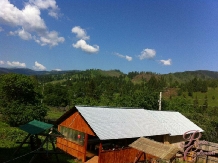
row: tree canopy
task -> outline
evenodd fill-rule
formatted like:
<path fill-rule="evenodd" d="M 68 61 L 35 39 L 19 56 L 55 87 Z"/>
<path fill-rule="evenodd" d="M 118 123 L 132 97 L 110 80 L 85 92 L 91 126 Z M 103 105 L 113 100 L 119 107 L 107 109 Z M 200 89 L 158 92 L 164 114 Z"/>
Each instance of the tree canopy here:
<path fill-rule="evenodd" d="M 41 96 L 39 92 L 37 92 L 37 86 L 32 78 L 24 75 L 12 74 L 1 75 L 0 88 L 0 105 L 2 109 L 3 118 L 9 123 L 14 126 L 15 126 L 26 123 L 27 122 L 34 119 L 37 119 L 41 120 L 46 114 L 46 108 L 41 105 L 40 100 Z"/>

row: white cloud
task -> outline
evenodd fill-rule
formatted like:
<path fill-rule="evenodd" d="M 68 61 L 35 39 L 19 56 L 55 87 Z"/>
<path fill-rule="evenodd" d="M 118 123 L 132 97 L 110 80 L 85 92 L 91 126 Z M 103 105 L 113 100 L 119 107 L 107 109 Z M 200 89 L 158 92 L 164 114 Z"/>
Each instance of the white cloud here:
<path fill-rule="evenodd" d="M 79 26 L 74 26 L 76 27 L 72 28 L 71 32 L 72 30 L 72 33 L 75 33 L 77 38 L 79 39 L 88 40 L 90 39 L 90 36 L 87 36 L 86 31 Z"/>
<path fill-rule="evenodd" d="M 99 47 L 98 45 L 94 45 L 92 46 L 88 44 L 87 44 L 86 40 L 89 40 L 90 38 L 91 37 L 87 35 L 86 31 L 79 26 L 76 26 L 72 28 L 71 32 L 76 34 L 76 37 L 81 40 L 79 40 L 74 44 L 71 45 L 75 48 L 79 48 L 84 51 L 88 53 L 97 53 L 99 51 Z"/>
<path fill-rule="evenodd" d="M 160 60 L 160 63 L 166 66 L 168 66 L 172 64 L 172 60 L 170 59 L 166 60 Z"/>
<path fill-rule="evenodd" d="M 132 57 L 126 55 L 125 57 L 124 55 L 117 53 L 114 54 L 121 58 L 124 58 L 129 61 L 132 61 Z"/>
<path fill-rule="evenodd" d="M 155 57 L 156 55 L 156 51 L 153 49 L 149 49 L 148 48 L 144 49 L 141 53 L 142 54 L 138 56 L 140 60 L 147 59 L 151 59 Z"/>
<path fill-rule="evenodd" d="M 35 62 L 35 66 L 32 67 L 36 70 L 46 70 L 46 67 L 36 61 Z"/>
<path fill-rule="evenodd" d="M 59 43 L 63 43 L 65 41 L 64 37 L 58 37 L 58 33 L 55 31 L 50 31 L 52 32 L 47 32 L 43 35 L 39 37 L 34 37 L 34 40 L 42 46 L 48 45 L 53 46 L 57 46 Z"/>
<path fill-rule="evenodd" d="M 31 2 L 29 3 L 36 6 L 40 9 L 48 9 L 49 11 L 49 15 L 53 17 L 58 18 L 58 14 L 59 10 L 60 10 L 56 4 L 56 1 L 54 0 L 32 0 L 28 1 Z"/>
<path fill-rule="evenodd" d="M 13 67 L 20 67 L 25 68 L 26 66 L 26 64 L 25 63 L 21 63 L 17 61 L 12 61 L 14 62 L 7 61 L 7 65 Z"/>
<path fill-rule="evenodd" d="M 9 34 L 12 35 L 16 36 L 17 35 L 21 37 L 21 39 L 25 40 L 29 40 L 32 39 L 32 35 L 28 32 L 23 29 L 18 29 L 18 30 L 13 32 L 11 31 L 10 30 Z"/>
<path fill-rule="evenodd" d="M 63 71 L 60 69 L 55 69 L 52 71 Z"/>
<path fill-rule="evenodd" d="M 0 60 L 0 65 L 6 64 L 5 63 L 5 62 Z"/>
<path fill-rule="evenodd" d="M 52 31 L 52 32 L 48 31 L 47 27 L 44 21 L 41 17 L 41 14 L 40 9 L 51 9 L 52 13 L 54 11 L 52 10 L 57 10 L 58 8 L 55 1 L 53 0 L 30 0 L 30 2 L 25 4 L 24 8 L 20 10 L 15 6 L 12 4 L 7 0 L 0 0 L 0 24 L 4 24 L 9 25 L 15 27 L 22 28 L 22 30 L 19 29 L 13 32 L 10 32 L 10 34 L 19 36 L 20 37 L 25 40 L 30 40 L 33 36 L 34 34 L 34 40 L 39 40 L 41 46 L 42 45 L 56 46 L 57 44 L 64 42 L 64 38 L 63 37 L 59 37 L 57 32 L 56 31 Z M 45 36 L 46 40 L 42 38 Z M 50 36 L 52 35 L 53 37 Z"/>
<path fill-rule="evenodd" d="M 97 53 L 99 50 L 99 46 L 98 45 L 94 45 L 92 46 L 86 43 L 86 41 L 81 39 L 82 40 L 77 41 L 77 43 L 72 45 L 74 46 L 72 47 L 79 48 L 80 48 L 84 51 L 88 53 Z"/>
<path fill-rule="evenodd" d="M 25 40 L 29 40 L 33 38 L 32 37 L 31 34 L 23 29 L 18 31 L 18 35 L 23 39 Z"/>
<path fill-rule="evenodd" d="M 27 5 L 23 8 L 25 9 L 20 10 L 15 6 L 12 4 L 7 0 L 1 0 L 0 3 L 0 9 L 1 7 L 0 16 L 0 23 L 4 23 L 13 26 L 22 26 L 24 29 L 29 30 L 39 31 L 42 30 L 46 30 L 46 26 L 43 20 L 40 16 L 40 9 L 35 6 Z"/>
<path fill-rule="evenodd" d="M 126 57 L 125 57 L 128 61 L 132 61 L 132 57 L 126 55 Z"/>

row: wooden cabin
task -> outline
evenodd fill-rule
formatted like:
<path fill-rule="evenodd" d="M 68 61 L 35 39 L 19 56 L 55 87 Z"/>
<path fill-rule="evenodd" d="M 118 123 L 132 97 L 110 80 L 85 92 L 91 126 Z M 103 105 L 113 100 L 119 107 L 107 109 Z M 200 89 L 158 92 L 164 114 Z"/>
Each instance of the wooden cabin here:
<path fill-rule="evenodd" d="M 92 158 L 92 157 L 99 161 L 95 163 L 120 163 L 133 162 L 139 151 L 128 146 L 130 144 L 140 137 L 147 137 L 156 141 L 168 143 L 173 143 L 181 141 L 181 138 L 184 133 L 189 130 L 199 130 L 200 132 L 204 131 L 181 114 L 177 112 L 153 111 L 143 109 L 117 108 L 93 107 L 84 107 L 76 106 L 68 111 L 57 120 L 58 131 L 64 135 L 64 138 L 58 137 L 56 146 L 62 150 L 84 162 Z M 146 156 L 146 158 L 153 157 L 151 156 Z"/>

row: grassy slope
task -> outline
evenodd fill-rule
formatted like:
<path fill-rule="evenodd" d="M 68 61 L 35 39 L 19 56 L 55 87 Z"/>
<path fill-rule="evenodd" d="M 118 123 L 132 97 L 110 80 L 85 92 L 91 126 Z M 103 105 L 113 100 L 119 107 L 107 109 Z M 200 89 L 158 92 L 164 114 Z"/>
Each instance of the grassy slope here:
<path fill-rule="evenodd" d="M 218 108 L 218 88 L 215 89 L 209 88 L 207 93 L 195 92 L 194 92 L 192 97 L 188 96 L 188 93 L 187 92 L 183 93 L 183 97 L 185 97 L 189 99 L 193 100 L 197 97 L 199 104 L 199 105 L 203 105 L 203 104 L 205 100 L 205 98 L 207 95 L 208 105 L 209 106 L 213 107 L 217 106 Z M 167 89 L 164 93 L 163 91 L 163 99 L 168 100 L 170 100 L 170 96 L 172 97 L 176 97 L 177 95 L 176 88 L 169 88 L 171 89 Z"/>
<path fill-rule="evenodd" d="M 214 89 L 210 88 L 207 93 L 203 93 L 199 92 L 193 93 L 193 98 L 194 100 L 197 96 L 198 101 L 200 105 L 204 105 L 203 104 L 205 100 L 205 96 L 207 96 L 208 104 L 210 106 L 215 107 L 213 106 L 218 106 L 218 99 L 217 101 L 218 97 L 218 88 Z"/>

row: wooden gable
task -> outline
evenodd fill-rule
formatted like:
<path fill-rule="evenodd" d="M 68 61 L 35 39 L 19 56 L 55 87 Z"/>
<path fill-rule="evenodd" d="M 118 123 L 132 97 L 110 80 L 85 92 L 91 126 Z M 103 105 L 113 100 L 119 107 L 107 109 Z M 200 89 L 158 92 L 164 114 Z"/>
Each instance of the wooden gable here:
<path fill-rule="evenodd" d="M 97 136 L 96 135 L 85 120 L 82 116 L 77 110 L 78 109 L 73 108 L 73 110 L 70 110 L 67 112 L 57 120 L 58 125 L 73 129 L 78 131 L 86 133 L 93 136 Z"/>

